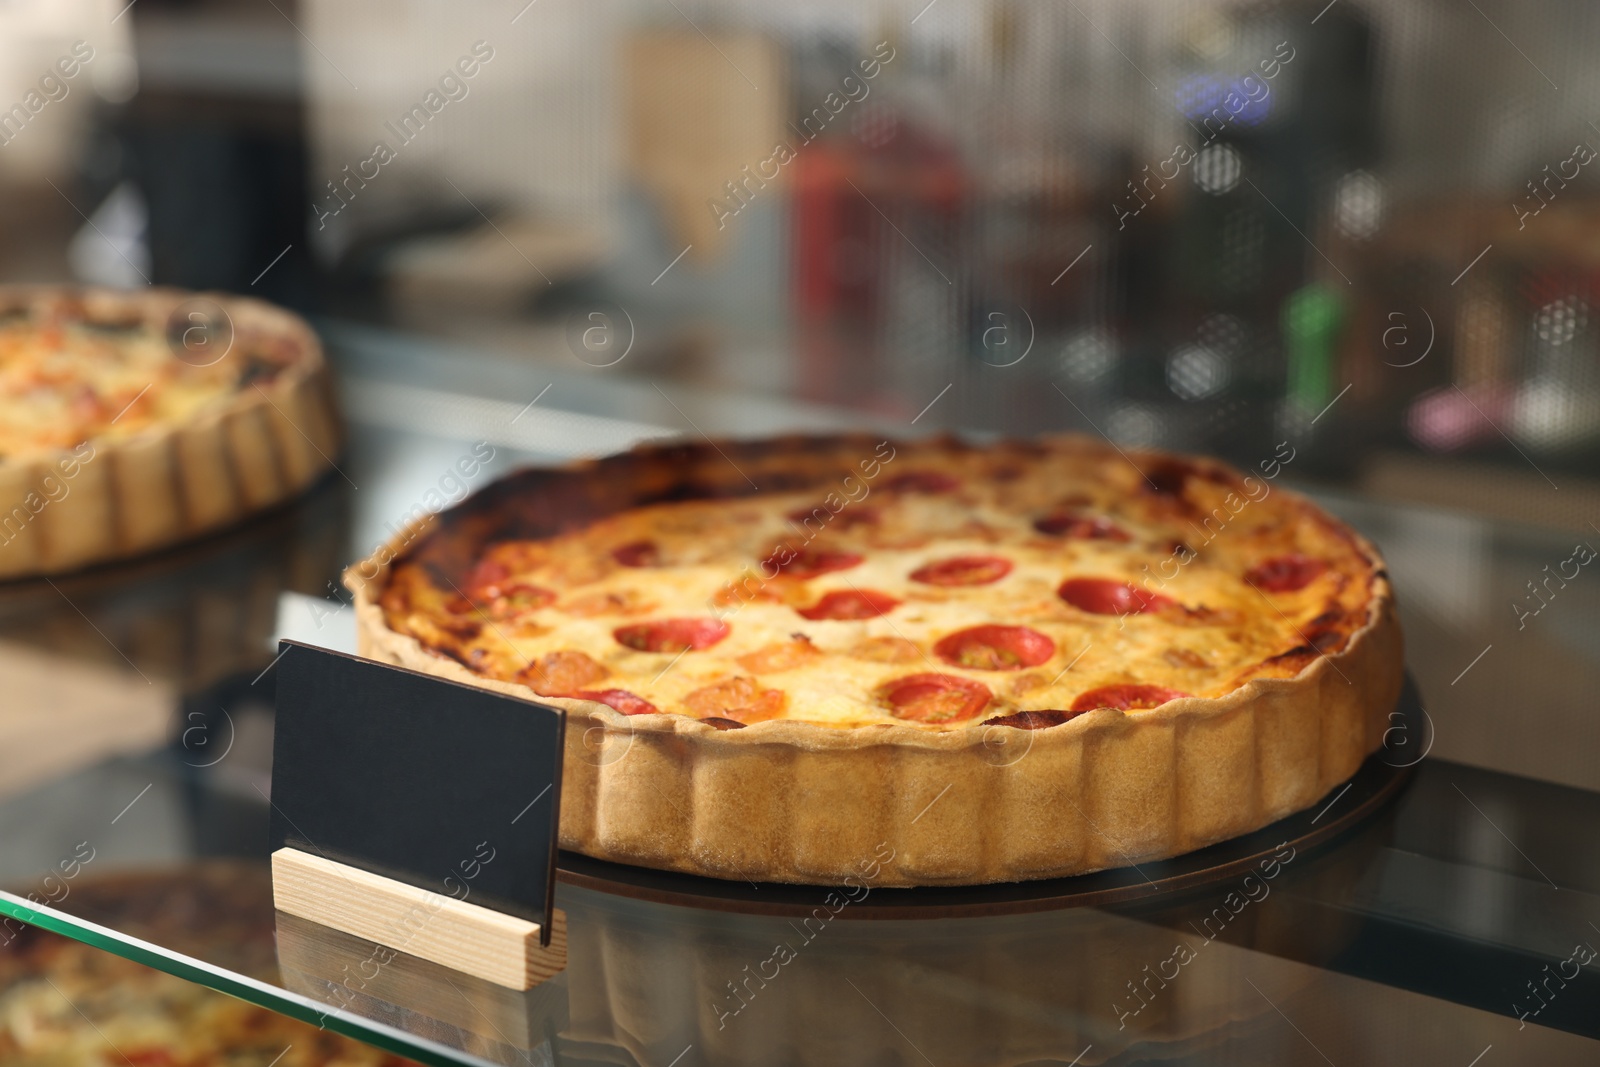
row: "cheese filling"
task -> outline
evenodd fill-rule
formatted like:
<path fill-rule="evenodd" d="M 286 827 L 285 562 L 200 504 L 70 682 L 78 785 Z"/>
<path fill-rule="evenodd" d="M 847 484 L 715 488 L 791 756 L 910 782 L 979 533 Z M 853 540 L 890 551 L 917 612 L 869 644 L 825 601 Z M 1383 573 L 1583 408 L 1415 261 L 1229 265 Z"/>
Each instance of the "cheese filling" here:
<path fill-rule="evenodd" d="M 1075 444 L 1020 467 L 986 451 L 903 446 L 896 461 L 863 499 L 823 504 L 825 489 L 762 493 L 735 500 L 692 500 L 633 507 L 555 537 L 499 540 L 479 547 L 471 565 L 452 574 L 421 556 L 398 563 L 380 599 L 389 625 L 483 676 L 529 686 L 533 695 L 565 701 L 597 700 L 628 714 L 661 712 L 693 716 L 727 728 L 784 718 L 844 728 L 910 722 L 932 729 L 959 728 L 1023 712 L 1055 713 L 1028 721 L 1048 725 L 1099 706 L 1137 712 L 1183 696 L 1219 697 L 1256 677 L 1287 677 L 1341 645 L 1364 623 L 1374 566 L 1343 527 L 1298 497 L 1213 464 L 1156 472 Z"/>

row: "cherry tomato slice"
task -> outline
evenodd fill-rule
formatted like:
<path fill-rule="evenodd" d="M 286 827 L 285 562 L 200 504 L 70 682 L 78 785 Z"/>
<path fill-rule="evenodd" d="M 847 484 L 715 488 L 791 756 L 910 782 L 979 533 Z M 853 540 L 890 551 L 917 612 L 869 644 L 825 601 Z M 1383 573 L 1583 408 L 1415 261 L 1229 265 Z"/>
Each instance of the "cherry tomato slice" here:
<path fill-rule="evenodd" d="M 653 540 L 641 540 L 620 545 L 612 550 L 612 557 L 620 565 L 633 568 L 641 568 L 659 566 L 661 562 L 659 547 Z"/>
<path fill-rule="evenodd" d="M 1138 614 L 1145 611 L 1160 610 L 1175 604 L 1170 598 L 1136 588 L 1131 582 L 1098 578 L 1074 578 L 1064 581 L 1058 589 L 1058 596 L 1067 603 L 1091 614 L 1114 615 Z"/>
<path fill-rule="evenodd" d="M 620 644 L 639 651 L 676 653 L 688 650 L 702 650 L 713 646 L 726 638 L 731 631 L 731 626 L 715 618 L 699 617 L 655 620 L 621 627 L 613 631 L 613 636 Z"/>
<path fill-rule="evenodd" d="M 594 701 L 608 706 L 626 715 L 639 715 L 656 713 L 659 709 L 649 702 L 628 691 L 620 689 L 577 691 L 567 696 Z"/>
<path fill-rule="evenodd" d="M 1055 644 L 1048 636 L 1026 627 L 989 624 L 969 628 L 948 635 L 935 644 L 934 653 L 951 665 L 969 669 L 992 670 L 1015 670 L 1039 665 L 1049 660 L 1055 653 Z"/>
<path fill-rule="evenodd" d="M 1075 515 L 1063 513 L 1057 513 L 1035 520 L 1033 527 L 1043 534 L 1071 539 L 1094 540 L 1109 540 L 1121 543 L 1132 541 L 1132 536 L 1105 517 Z"/>
<path fill-rule="evenodd" d="M 499 594 L 501 585 L 510 577 L 511 571 L 507 565 L 495 559 L 484 559 L 477 563 L 468 575 L 464 584 L 466 590 L 475 598 L 481 600 L 491 599 Z"/>
<path fill-rule="evenodd" d="M 900 605 L 901 601 L 887 594 L 874 590 L 841 590 L 827 593 L 815 604 L 810 607 L 797 609 L 798 614 L 810 620 L 859 620 L 875 618 L 883 615 Z"/>
<path fill-rule="evenodd" d="M 992 698 L 991 690 L 980 682 L 956 676 L 934 673 L 923 673 L 892 680 L 879 688 L 878 693 L 895 717 L 911 721 L 936 724 L 961 721 L 975 717 L 986 707 Z"/>
<path fill-rule="evenodd" d="M 776 554 L 767 561 L 780 573 L 787 577 L 799 579 L 809 579 L 823 574 L 850 569 L 863 562 L 864 557 L 855 553 L 830 549 L 801 549 L 785 562 Z"/>
<path fill-rule="evenodd" d="M 963 556 L 928 563 L 910 573 L 910 579 L 921 583 L 946 587 L 983 585 L 999 581 L 1012 571 L 1013 565 L 1010 560 L 997 556 Z"/>
<path fill-rule="evenodd" d="M 1169 701 L 1187 697 L 1192 694 L 1156 685 L 1138 684 L 1115 684 L 1097 688 L 1080 694 L 1072 703 L 1071 710 L 1075 712 L 1083 712 L 1105 707 L 1123 710 L 1144 710 L 1157 707 Z"/>
<path fill-rule="evenodd" d="M 1265 592 L 1277 593 L 1298 591 L 1306 587 L 1326 570 L 1328 565 L 1325 561 L 1311 558 L 1296 553 L 1271 558 L 1247 571 L 1244 575 L 1246 582 Z"/>

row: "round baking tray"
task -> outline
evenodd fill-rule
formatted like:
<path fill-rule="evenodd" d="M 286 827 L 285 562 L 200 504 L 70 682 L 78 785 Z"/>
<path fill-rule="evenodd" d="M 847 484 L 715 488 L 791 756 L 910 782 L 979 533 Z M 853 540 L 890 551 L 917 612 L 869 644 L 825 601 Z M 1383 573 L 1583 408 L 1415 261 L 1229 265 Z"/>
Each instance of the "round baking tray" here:
<path fill-rule="evenodd" d="M 1243 876 L 1287 842 L 1299 854 L 1334 841 L 1375 815 L 1400 793 L 1433 742 L 1432 724 L 1409 675 L 1381 746 L 1350 779 L 1305 809 L 1259 830 L 1176 857 L 1071 877 L 977 886 L 877 887 L 833 916 L 844 919 L 918 919 L 1013 914 L 1116 903 L 1172 895 Z M 799 916 L 811 914 L 837 887 L 723 880 L 613 863 L 565 851 L 559 853 L 557 878 L 562 884 L 659 903 L 734 913 Z"/>

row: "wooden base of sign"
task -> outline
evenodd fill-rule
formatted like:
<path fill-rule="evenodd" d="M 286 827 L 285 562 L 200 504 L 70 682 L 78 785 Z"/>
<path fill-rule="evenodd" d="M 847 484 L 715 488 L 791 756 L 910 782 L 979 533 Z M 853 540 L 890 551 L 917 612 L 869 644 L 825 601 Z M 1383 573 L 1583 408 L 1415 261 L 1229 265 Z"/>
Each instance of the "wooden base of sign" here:
<path fill-rule="evenodd" d="M 565 913 L 555 910 L 549 947 L 540 946 L 540 925 L 291 848 L 282 848 L 271 855 L 275 906 L 279 910 L 511 989 L 526 990 L 564 970 L 567 958 Z"/>

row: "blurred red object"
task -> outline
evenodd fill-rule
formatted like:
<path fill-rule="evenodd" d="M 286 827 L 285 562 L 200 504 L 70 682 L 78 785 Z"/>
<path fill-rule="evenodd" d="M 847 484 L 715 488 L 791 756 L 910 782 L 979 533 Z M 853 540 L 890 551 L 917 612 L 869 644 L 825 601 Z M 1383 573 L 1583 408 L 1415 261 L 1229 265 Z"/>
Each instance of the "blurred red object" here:
<path fill-rule="evenodd" d="M 817 398 L 835 398 L 871 388 L 872 348 L 895 266 L 914 261 L 916 267 L 954 276 L 955 237 L 969 182 L 953 147 L 918 133 L 905 122 L 895 122 L 893 137 L 872 146 L 857 137 L 843 136 L 800 144 L 794 161 L 792 297 L 800 350 L 799 389 Z"/>

